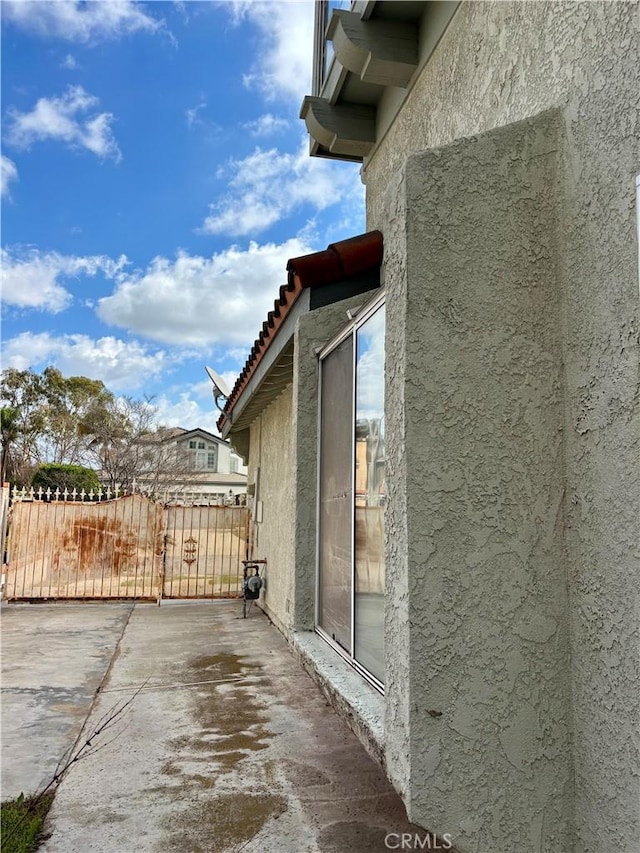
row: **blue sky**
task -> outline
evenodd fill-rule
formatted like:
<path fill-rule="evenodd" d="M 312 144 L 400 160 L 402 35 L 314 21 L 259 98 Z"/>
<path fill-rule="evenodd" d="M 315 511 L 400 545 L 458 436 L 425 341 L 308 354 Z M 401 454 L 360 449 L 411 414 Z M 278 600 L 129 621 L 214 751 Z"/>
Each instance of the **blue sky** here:
<path fill-rule="evenodd" d="M 303 95 L 310 93 L 313 7 L 311 0 L 244 2 L 170 2 L 2 0 L 2 367 L 42 369 L 52 364 L 67 374 L 102 379 L 113 392 L 139 398 L 153 396 L 163 425 L 213 428 L 217 417 L 204 364 L 210 364 L 230 382 L 234 381 L 286 275 L 286 260 L 364 231 L 364 193 L 357 165 L 309 158 L 306 132 L 298 114 Z"/>

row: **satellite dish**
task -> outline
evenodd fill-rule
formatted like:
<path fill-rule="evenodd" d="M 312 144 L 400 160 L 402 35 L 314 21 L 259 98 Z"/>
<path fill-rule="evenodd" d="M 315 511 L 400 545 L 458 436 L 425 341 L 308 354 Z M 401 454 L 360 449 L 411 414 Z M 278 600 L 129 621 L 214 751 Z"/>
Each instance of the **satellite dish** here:
<path fill-rule="evenodd" d="M 221 397 L 226 400 L 230 397 L 230 392 L 225 382 L 220 375 L 209 366 L 205 366 L 206 371 L 213 384 L 213 395 L 216 406 L 221 412 L 223 409 L 218 402 Z"/>

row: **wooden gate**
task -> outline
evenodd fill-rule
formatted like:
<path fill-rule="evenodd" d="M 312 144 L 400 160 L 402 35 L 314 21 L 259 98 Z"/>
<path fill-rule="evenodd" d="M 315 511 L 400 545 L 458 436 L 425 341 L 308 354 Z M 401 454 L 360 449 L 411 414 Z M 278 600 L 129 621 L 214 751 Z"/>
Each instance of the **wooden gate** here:
<path fill-rule="evenodd" d="M 245 507 L 164 505 L 137 494 L 105 500 L 72 500 L 68 496 L 30 496 L 13 502 L 9 530 L 6 594 L 9 600 L 134 598 L 138 599 L 236 597 L 242 592 L 242 561 L 246 556 L 249 510 Z"/>

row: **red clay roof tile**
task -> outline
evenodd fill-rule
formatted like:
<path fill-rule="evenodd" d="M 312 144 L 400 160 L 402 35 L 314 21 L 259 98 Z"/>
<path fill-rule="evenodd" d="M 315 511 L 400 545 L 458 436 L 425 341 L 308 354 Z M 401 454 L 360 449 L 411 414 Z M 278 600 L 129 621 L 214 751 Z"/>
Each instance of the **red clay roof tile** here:
<path fill-rule="evenodd" d="M 322 286 L 346 280 L 380 266 L 382 261 L 383 239 L 380 231 L 372 231 L 329 245 L 326 250 L 291 259 L 287 263 L 288 282 L 280 287 L 278 297 L 274 303 L 274 310 L 270 311 L 250 352 L 244 367 L 237 379 L 218 422 L 220 431 L 256 368 L 303 289 Z"/>

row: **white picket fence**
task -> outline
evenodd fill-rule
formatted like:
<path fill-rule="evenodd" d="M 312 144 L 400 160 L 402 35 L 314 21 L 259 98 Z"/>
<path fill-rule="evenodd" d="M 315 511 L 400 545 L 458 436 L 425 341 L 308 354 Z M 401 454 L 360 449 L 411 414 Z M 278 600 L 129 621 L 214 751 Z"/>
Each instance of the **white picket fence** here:
<path fill-rule="evenodd" d="M 29 501 L 54 502 L 67 501 L 89 503 L 107 501 L 133 494 L 143 495 L 165 505 L 200 506 L 245 506 L 247 496 L 227 494 L 222 498 L 219 494 L 182 488 L 172 489 L 163 489 L 159 493 L 151 494 L 147 490 L 135 486 L 129 490 L 106 487 L 96 490 L 63 489 L 23 488 L 13 487 L 10 491 L 10 503 Z M 9 488 L 6 483 L 3 492 L 3 500 L 9 501 Z M 4 518 L 5 508 L 3 503 L 2 508 Z"/>

